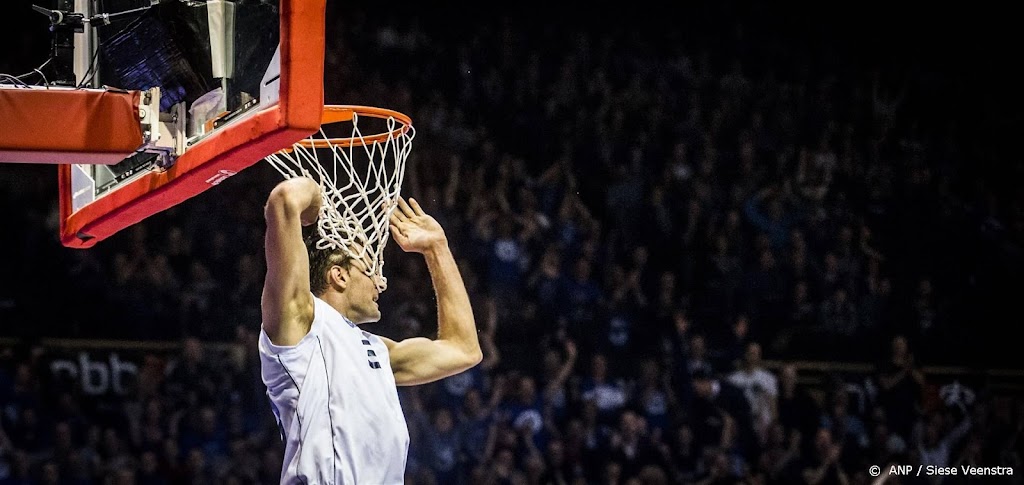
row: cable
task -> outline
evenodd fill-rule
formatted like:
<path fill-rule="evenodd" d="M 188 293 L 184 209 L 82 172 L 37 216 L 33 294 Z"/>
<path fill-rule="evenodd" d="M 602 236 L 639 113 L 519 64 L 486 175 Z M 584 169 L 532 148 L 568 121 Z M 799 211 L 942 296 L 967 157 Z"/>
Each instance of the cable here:
<path fill-rule="evenodd" d="M 95 75 L 96 71 L 96 60 L 100 50 L 99 46 L 97 46 L 90 60 L 90 67 L 83 76 L 82 82 L 76 88 L 81 88 L 86 87 L 91 81 Z"/>
<path fill-rule="evenodd" d="M 145 12 L 153 6 L 151 5 L 110 14 L 104 13 L 85 20 L 86 24 L 97 23 L 91 27 L 96 28 L 107 25 L 125 15 L 135 14 Z M 25 82 L 25 78 L 33 75 L 38 74 L 42 80 L 45 86 L 49 87 L 49 82 L 43 70 L 53 59 L 52 55 L 38 67 L 27 73 L 16 76 L 4 73 L 0 73 L 0 77 L 11 80 L 25 87 L 31 86 Z M 76 86 L 80 89 L 86 87 L 96 75 L 97 59 L 100 49 L 98 45 L 90 59 L 89 68 L 83 76 L 83 81 Z"/>
<path fill-rule="evenodd" d="M 102 26 L 108 25 L 113 21 L 120 20 L 116 17 L 131 14 L 141 13 L 149 10 L 153 5 L 110 14 L 105 13 L 97 15 L 89 19 L 88 23 L 97 22 L 99 23 L 92 28 L 98 28 Z M 95 76 L 97 63 L 95 62 L 100 51 L 100 47 L 101 43 L 97 46 L 90 60 L 90 67 L 83 76 L 82 82 L 76 87 L 80 89 L 85 88 L 90 83 Z"/>
<path fill-rule="evenodd" d="M 48 85 L 48 80 L 42 70 L 45 67 L 49 64 L 53 57 L 51 57 L 38 67 L 26 73 L 16 76 L 4 73 L 0 73 L 0 77 L 11 80 L 24 87 L 30 87 L 31 85 L 25 81 L 27 77 L 38 74 L 42 78 L 44 85 Z"/>
<path fill-rule="evenodd" d="M 0 79 L 7 79 L 12 81 L 16 86 L 28 88 L 32 87 L 17 77 L 9 74 L 0 73 Z"/>
<path fill-rule="evenodd" d="M 97 27 L 110 24 L 113 21 L 117 20 L 117 17 L 143 12 L 148 10 L 153 6 L 151 5 L 119 12 L 98 14 L 85 20 L 86 23 L 98 23 Z"/>
<path fill-rule="evenodd" d="M 42 69 L 48 65 L 52 61 L 53 57 L 49 57 L 43 64 L 29 72 L 15 77 L 22 80 L 26 77 L 37 73 L 41 75 L 45 81 L 45 77 L 42 73 Z"/>
<path fill-rule="evenodd" d="M 37 68 L 34 72 L 38 73 L 40 77 L 41 77 L 43 81 L 43 85 L 47 87 L 48 90 L 49 86 L 49 82 L 45 75 L 41 70 Z"/>

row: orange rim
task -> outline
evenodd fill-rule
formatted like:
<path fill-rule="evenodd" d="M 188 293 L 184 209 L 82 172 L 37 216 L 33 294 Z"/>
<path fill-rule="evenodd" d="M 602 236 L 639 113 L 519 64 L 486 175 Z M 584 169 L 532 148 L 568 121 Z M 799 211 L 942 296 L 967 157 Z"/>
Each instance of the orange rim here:
<path fill-rule="evenodd" d="M 401 126 L 391 131 L 359 138 L 352 137 L 342 138 L 304 139 L 296 143 L 296 145 L 314 149 L 337 147 L 344 147 L 361 146 L 399 137 L 407 132 L 412 127 L 412 120 L 407 115 L 390 109 L 355 105 L 324 105 L 321 125 L 351 121 L 355 115 L 381 119 L 394 118 Z"/>

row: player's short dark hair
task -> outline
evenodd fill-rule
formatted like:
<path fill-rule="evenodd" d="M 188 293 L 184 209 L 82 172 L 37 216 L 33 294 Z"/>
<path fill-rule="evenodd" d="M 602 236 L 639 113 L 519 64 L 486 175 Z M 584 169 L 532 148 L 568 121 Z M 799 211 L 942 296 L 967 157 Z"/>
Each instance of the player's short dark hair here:
<path fill-rule="evenodd" d="M 338 265 L 348 269 L 351 262 L 350 258 L 342 249 L 317 249 L 317 243 L 320 237 L 318 231 L 314 230 L 308 232 L 304 239 L 308 254 L 309 259 L 310 281 L 310 291 L 317 296 L 321 296 L 326 290 L 328 286 L 325 276 L 328 270 L 333 266 Z"/>

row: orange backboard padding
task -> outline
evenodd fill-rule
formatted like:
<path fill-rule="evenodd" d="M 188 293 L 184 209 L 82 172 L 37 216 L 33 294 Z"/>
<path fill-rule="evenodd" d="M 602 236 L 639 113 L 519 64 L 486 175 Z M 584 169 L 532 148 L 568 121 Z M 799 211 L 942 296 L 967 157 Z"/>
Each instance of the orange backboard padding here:
<path fill-rule="evenodd" d="M 80 248 L 90 247 L 124 228 L 197 195 L 275 152 L 315 132 L 320 126 L 323 104 L 323 80 L 325 37 L 325 0 L 281 0 L 281 79 L 279 104 L 263 109 L 251 117 L 229 125 L 204 139 L 188 150 L 166 172 L 150 172 L 71 214 L 70 165 L 59 165 L 61 220 L 61 241 L 65 246 Z"/>
<path fill-rule="evenodd" d="M 138 110 L 139 91 L 130 92 L 94 89 L 0 87 L 0 162 L 110 164 L 119 162 L 142 146 L 143 138 Z"/>

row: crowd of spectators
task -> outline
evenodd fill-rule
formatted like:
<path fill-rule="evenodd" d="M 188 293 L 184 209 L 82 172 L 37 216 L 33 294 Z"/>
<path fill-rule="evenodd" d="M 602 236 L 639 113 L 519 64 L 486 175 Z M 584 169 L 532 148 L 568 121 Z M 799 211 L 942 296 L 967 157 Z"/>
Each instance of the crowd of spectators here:
<path fill-rule="evenodd" d="M 498 15 L 438 24 L 356 10 L 328 31 L 327 101 L 386 106 L 412 115 L 418 132 L 404 188 L 444 225 L 472 299 L 485 356 L 481 366 L 438 383 L 400 390 L 411 436 L 407 484 L 870 483 L 869 464 L 1021 465 L 1024 401 L 1008 391 L 928 376 L 922 362 L 966 365 L 978 348 L 965 344 L 968 331 L 994 328 L 980 319 L 1010 291 L 995 282 L 1020 268 L 1024 204 L 993 175 L 1020 176 L 1020 166 L 991 169 L 962 134 L 962 122 L 928 109 L 927 73 L 859 62 L 844 49 L 820 39 L 819 53 L 767 32 L 754 20 L 719 31 L 658 28 L 640 29 L 633 23 L 592 26 Z M 18 177 L 32 169 L 0 170 L 5 219 L 15 230 L 0 246 L 11 259 L 0 283 L 0 330 L 18 343 L 0 345 L 0 484 L 277 483 L 283 449 L 260 382 L 256 343 L 263 272 L 261 208 L 278 175 L 262 164 L 181 205 L 134 226 L 89 250 L 67 250 L 58 245 L 53 181 Z M 50 350 L 31 343 L 43 336 L 182 342 L 180 355 L 140 350 L 138 373 L 122 393 L 94 397 L 52 371 Z M 424 264 L 390 245 L 386 256 L 389 290 L 380 297 L 385 319 L 370 330 L 397 339 L 434 333 L 433 293 Z M 806 359 L 868 363 L 874 371 L 805 376 L 793 362 Z"/>

